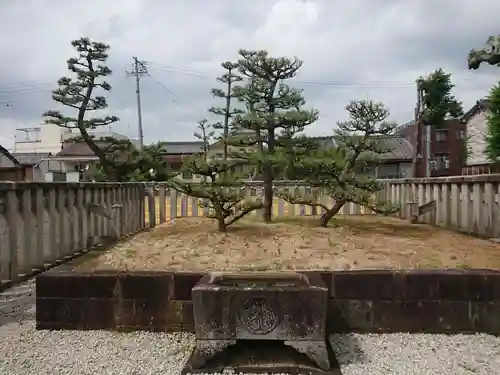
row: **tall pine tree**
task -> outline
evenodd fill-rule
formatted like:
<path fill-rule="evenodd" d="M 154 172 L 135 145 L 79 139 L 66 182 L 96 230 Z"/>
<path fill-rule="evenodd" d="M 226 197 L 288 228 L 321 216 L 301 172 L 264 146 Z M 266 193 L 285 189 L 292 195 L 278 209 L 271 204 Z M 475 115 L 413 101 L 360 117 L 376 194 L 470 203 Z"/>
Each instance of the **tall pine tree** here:
<path fill-rule="evenodd" d="M 240 75 L 234 74 L 238 64 L 228 61 L 221 64 L 221 65 L 227 72 L 216 79 L 223 83 L 227 86 L 226 91 L 216 88 L 212 89 L 212 95 L 217 98 L 221 98 L 225 99 L 225 107 L 213 107 L 209 109 L 209 112 L 219 116 L 223 116 L 223 120 L 212 125 L 214 129 L 222 129 L 223 155 L 225 161 L 228 157 L 228 142 L 230 127 L 230 120 L 236 115 L 243 113 L 243 111 L 237 108 L 231 107 L 232 101 L 236 96 L 234 92 L 234 83 L 242 81 L 242 77 Z"/>
<path fill-rule="evenodd" d="M 104 79 L 111 74 L 111 70 L 105 65 L 108 57 L 109 45 L 98 42 L 93 42 L 88 38 L 82 38 L 71 42 L 79 56 L 67 60 L 68 70 L 73 73 L 75 77 L 63 77 L 58 80 L 58 88 L 54 90 L 52 96 L 53 100 L 76 111 L 75 116 L 66 116 L 59 111 L 51 110 L 46 112 L 42 115 L 47 118 L 45 123 L 54 124 L 67 129 L 74 129 L 78 130 L 80 137 L 98 158 L 104 174 L 114 180 L 118 179 L 116 168 L 115 142 L 111 139 L 101 140 L 96 140 L 91 131 L 97 128 L 110 125 L 118 121 L 117 116 L 110 116 L 87 118 L 87 113 L 107 109 L 107 102 L 105 96 L 95 94 L 98 89 L 106 91 L 111 91 L 111 85 Z"/>
<path fill-rule="evenodd" d="M 238 156 L 247 160 L 261 173 L 264 186 L 264 200 L 263 219 L 266 223 L 272 220 L 273 182 L 277 176 L 281 176 L 288 165 L 287 154 L 283 151 L 291 149 L 296 136 L 302 132 L 305 127 L 317 120 L 318 114 L 316 110 L 304 110 L 305 101 L 301 90 L 292 88 L 283 82 L 294 77 L 302 66 L 302 61 L 296 58 L 292 59 L 284 57 L 272 57 L 265 51 L 252 51 L 240 50 L 238 64 L 240 73 L 248 79 L 246 85 L 235 88 L 235 93 L 244 104 L 248 111 L 235 119 L 236 126 L 240 129 L 251 130 L 250 134 L 237 137 L 236 142 L 242 149 Z"/>
<path fill-rule="evenodd" d="M 448 118 L 457 118 L 463 114 L 462 104 L 453 96 L 451 92 L 454 86 L 451 81 L 451 74 L 445 72 L 441 69 L 437 69 L 426 77 L 420 77 L 417 81 L 417 87 L 419 98 L 419 106 L 416 113 L 416 147 L 414 148 L 413 169 L 414 176 L 417 176 L 418 155 L 423 152 L 423 145 L 421 131 L 421 125 L 437 127 L 443 127 Z"/>
<path fill-rule="evenodd" d="M 77 57 L 73 57 L 67 60 L 68 69 L 75 77 L 63 77 L 58 80 L 58 88 L 52 92 L 52 99 L 75 113 L 71 115 L 64 114 L 60 111 L 50 110 L 43 114 L 46 123 L 54 124 L 60 127 L 77 131 L 76 136 L 70 140 L 76 142 L 85 142 L 99 160 L 98 164 L 92 165 L 89 178 L 107 181 L 145 181 L 170 179 L 174 175 L 170 170 L 161 156 L 166 151 L 163 144 L 148 146 L 143 150 L 138 150 L 130 140 L 119 140 L 113 137 L 95 137 L 92 132 L 99 128 L 106 127 L 118 121 L 116 116 L 89 117 L 89 113 L 97 113 L 104 110 L 108 107 L 106 98 L 102 95 L 98 95 L 97 90 L 111 91 L 111 85 L 105 80 L 112 72 L 106 64 L 110 46 L 99 42 L 93 42 L 88 38 L 82 38 L 71 42 L 77 53 Z"/>
<path fill-rule="evenodd" d="M 199 131 L 195 133 L 195 137 L 202 141 L 203 147 L 201 155 L 190 158 L 183 163 L 183 170 L 202 177 L 202 182 L 190 182 L 179 179 L 173 179 L 170 184 L 174 189 L 191 196 L 202 199 L 201 206 L 209 209 L 208 217 L 217 220 L 219 232 L 226 232 L 228 227 L 251 212 L 262 207 L 260 200 L 252 201 L 246 199 L 243 179 L 248 175 L 245 169 L 248 163 L 246 159 L 238 157 L 238 155 L 229 155 L 228 147 L 231 136 L 229 131 L 231 118 L 242 111 L 232 107 L 232 99 L 237 95 L 233 92 L 232 84 L 242 79 L 233 73 L 236 64 L 226 62 L 221 65 L 228 71 L 217 80 L 226 83 L 226 90 L 212 89 L 213 96 L 225 99 L 225 106 L 221 108 L 211 107 L 208 112 L 224 117 L 222 121 L 211 126 L 206 119 L 199 122 Z M 210 151 L 222 142 L 223 152 L 222 157 Z M 217 136 L 216 131 L 222 129 L 222 134 Z"/>

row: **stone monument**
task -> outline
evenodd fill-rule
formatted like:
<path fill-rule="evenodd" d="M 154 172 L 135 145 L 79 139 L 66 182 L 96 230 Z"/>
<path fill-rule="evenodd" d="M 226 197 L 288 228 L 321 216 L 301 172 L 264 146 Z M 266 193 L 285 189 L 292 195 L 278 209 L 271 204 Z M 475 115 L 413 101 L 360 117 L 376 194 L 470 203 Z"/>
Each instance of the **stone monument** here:
<path fill-rule="evenodd" d="M 277 273 L 263 272 L 250 272 L 246 273 L 214 273 L 203 276 L 192 290 L 194 315 L 196 334 L 196 345 L 183 373 L 195 372 L 201 368 L 213 357 L 241 340 L 278 340 L 304 354 L 323 371 L 329 371 L 332 365 L 325 330 L 328 292 L 320 275 L 314 274 L 307 276 L 301 273 L 281 272 Z"/>

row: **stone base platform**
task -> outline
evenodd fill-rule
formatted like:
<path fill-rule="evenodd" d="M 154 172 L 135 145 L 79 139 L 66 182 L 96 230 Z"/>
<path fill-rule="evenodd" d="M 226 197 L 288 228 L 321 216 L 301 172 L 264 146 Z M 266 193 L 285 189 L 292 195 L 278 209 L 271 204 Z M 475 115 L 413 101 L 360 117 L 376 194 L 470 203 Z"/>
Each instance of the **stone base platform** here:
<path fill-rule="evenodd" d="M 281 373 L 292 374 L 329 375 L 341 375 L 340 368 L 330 345 L 327 345 L 329 359 L 332 366 L 331 370 L 325 371 L 321 369 L 305 355 L 292 348 L 285 345 L 283 341 L 263 340 L 242 340 L 229 347 L 209 360 L 206 365 L 201 368 L 194 370 L 191 362 L 194 360 L 194 350 L 181 373 L 182 375 L 208 373 L 229 373 L 276 374 Z"/>

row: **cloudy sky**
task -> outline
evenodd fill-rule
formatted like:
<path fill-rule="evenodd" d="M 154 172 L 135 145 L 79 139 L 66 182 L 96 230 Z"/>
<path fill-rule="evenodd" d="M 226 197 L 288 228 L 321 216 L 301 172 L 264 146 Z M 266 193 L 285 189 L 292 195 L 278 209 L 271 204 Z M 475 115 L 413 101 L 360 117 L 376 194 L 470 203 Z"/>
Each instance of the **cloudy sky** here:
<path fill-rule="evenodd" d="M 384 102 L 391 111 L 393 120 L 404 123 L 412 118 L 415 104 L 415 79 L 439 67 L 450 73 L 456 86 L 454 93 L 466 110 L 487 93 L 489 88 L 500 79 L 500 69 L 484 65 L 477 71 L 467 71 L 467 53 L 471 48 L 481 46 L 489 35 L 500 33 L 499 19 L 500 2 L 489 0 L 277 0 L 167 0 L 0 0 L 0 142 L 9 148 L 13 145 L 15 127 L 37 126 L 44 122 L 40 114 L 54 106 L 50 96 L 58 78 L 67 73 L 65 60 L 75 54 L 68 42 L 83 36 L 109 44 L 112 91 L 108 94 L 109 112 L 121 119 L 111 130 L 137 138 L 135 81 L 124 73 L 131 68 L 133 55 L 146 62 L 151 76 L 141 79 L 145 142 L 191 140 L 198 120 L 207 116 L 206 109 L 218 103 L 210 94 L 210 88 L 217 85 L 216 77 L 221 71 L 220 62 L 237 59 L 238 49 L 265 49 L 275 56 L 297 56 L 305 62 L 294 82 L 294 86 L 303 88 L 308 104 L 320 110 L 320 120 L 307 131 L 314 135 L 329 134 L 337 121 L 345 119 L 344 105 L 350 100 L 367 98 Z"/>

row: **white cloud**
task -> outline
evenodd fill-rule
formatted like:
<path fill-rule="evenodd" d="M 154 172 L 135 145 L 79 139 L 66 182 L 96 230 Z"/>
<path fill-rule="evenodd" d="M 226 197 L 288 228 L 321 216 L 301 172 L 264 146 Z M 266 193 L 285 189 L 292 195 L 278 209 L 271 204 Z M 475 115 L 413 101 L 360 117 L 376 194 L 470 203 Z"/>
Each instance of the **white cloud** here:
<path fill-rule="evenodd" d="M 456 97 L 469 106 L 485 94 L 498 78 L 498 68 L 484 66 L 477 72 L 467 71 L 466 56 L 470 48 L 478 46 L 491 34 L 498 33 L 498 18 L 500 2 L 456 0 L 452 1 L 354 0 L 343 2 L 327 0 L 256 0 L 241 2 L 226 0 L 202 1 L 121 0 L 119 4 L 112 0 L 96 0 L 83 2 L 74 0 L 5 0 L 0 3 L 0 47 L 2 51 L 2 69 L 0 73 L 0 102 L 7 100 L 15 103 L 16 116 L 0 107 L 1 143 L 10 145 L 16 124 L 41 124 L 41 112 L 51 107 L 50 90 L 58 77 L 67 74 L 65 61 L 75 54 L 69 42 L 84 35 L 111 45 L 109 64 L 114 73 L 111 79 L 114 88 L 109 96 L 110 112 L 120 117 L 121 121 L 113 130 L 134 135 L 137 127 L 134 86 L 133 79 L 125 79 L 125 70 L 130 68 L 133 56 L 149 61 L 153 77 L 142 79 L 143 119 L 147 141 L 190 139 L 198 118 L 206 117 L 206 108 L 219 104 L 210 97 L 210 87 L 218 85 L 215 79 L 222 61 L 236 59 L 238 48 L 263 48 L 276 55 L 299 56 L 305 63 L 294 83 L 303 88 L 309 105 L 320 109 L 321 119 L 310 129 L 313 134 L 328 133 L 337 121 L 346 117 L 343 108 L 350 99 L 368 98 L 382 101 L 388 105 L 396 121 L 407 121 L 413 114 L 415 94 L 412 84 L 418 76 L 440 67 L 452 73 Z M 173 95 L 156 83 L 155 79 L 159 80 Z"/>

